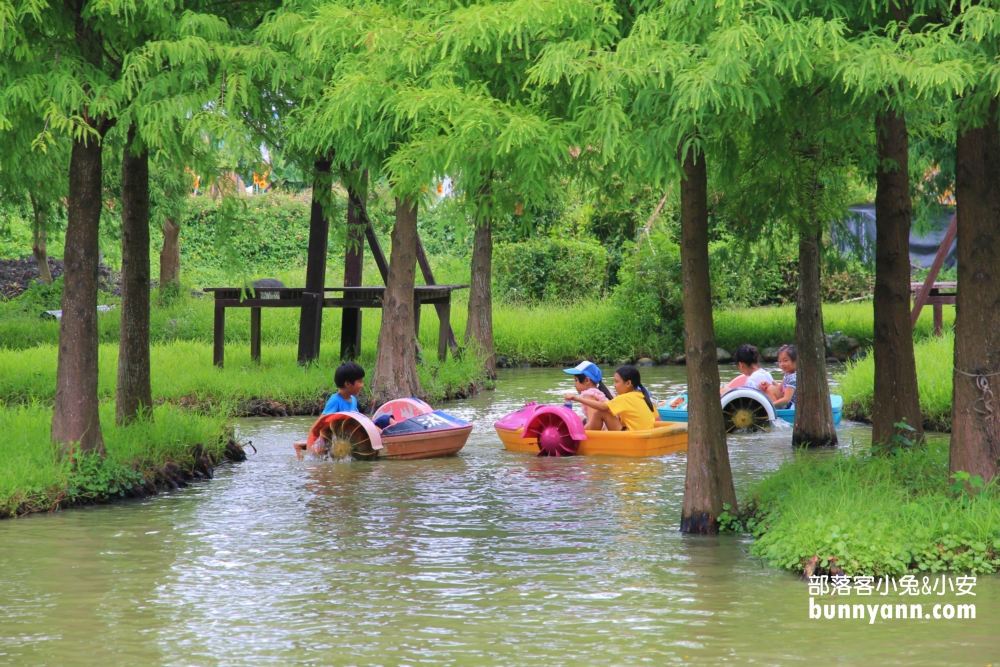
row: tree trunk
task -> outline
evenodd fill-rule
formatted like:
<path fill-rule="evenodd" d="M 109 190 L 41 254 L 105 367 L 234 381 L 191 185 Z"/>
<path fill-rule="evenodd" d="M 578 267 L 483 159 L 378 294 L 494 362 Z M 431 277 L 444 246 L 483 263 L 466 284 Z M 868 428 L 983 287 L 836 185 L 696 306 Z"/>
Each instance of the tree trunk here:
<path fill-rule="evenodd" d="M 135 126 L 128 129 L 127 141 L 124 149 L 121 175 L 122 207 L 122 294 L 116 404 L 116 423 L 121 424 L 151 416 L 150 350 L 150 279 L 149 186 L 148 151 L 144 146 L 139 156 L 133 155 L 132 148 L 135 142 Z"/>
<path fill-rule="evenodd" d="M 951 472 L 964 471 L 987 482 L 997 476 L 997 461 L 1000 456 L 1000 347 L 1000 186 L 1000 134 L 998 130 L 997 100 L 993 100 L 985 127 L 965 129 L 958 134 L 956 156 L 957 239 L 958 284 L 955 325 L 952 430 L 950 450 L 950 468 Z"/>
<path fill-rule="evenodd" d="M 80 452 L 103 452 L 104 448 L 98 409 L 98 338 L 97 315 L 98 265 L 98 237 L 102 200 L 102 144 L 97 138 L 75 139 L 72 148 L 69 180 L 68 217 L 64 250 L 65 276 L 62 297 L 57 369 L 57 380 L 51 438 L 61 445 L 64 453 L 72 457 L 77 446 Z"/>
<path fill-rule="evenodd" d="M 888 109 L 878 115 L 876 122 L 877 146 L 879 164 L 876 174 L 877 188 L 875 200 L 876 218 L 876 269 L 874 299 L 874 356 L 875 366 L 872 444 L 887 444 L 898 430 L 893 424 L 904 422 L 917 429 L 916 434 L 906 436 L 916 440 L 923 439 L 923 429 L 919 401 L 911 321 L 909 242 L 912 212 L 908 166 L 908 131 L 904 114 Z"/>
<path fill-rule="evenodd" d="M 176 221 L 170 218 L 166 218 L 162 227 L 163 243 L 160 254 L 159 283 L 160 289 L 178 289 L 180 285 L 180 248 L 179 243 L 180 221 Z"/>
<path fill-rule="evenodd" d="M 837 434 L 834 426 L 826 366 L 826 349 L 824 333 L 820 277 L 820 251 L 822 240 L 822 229 L 817 224 L 815 232 L 800 231 L 799 250 L 799 286 L 796 307 L 795 339 L 798 353 L 797 368 L 796 406 L 793 433 L 793 445 L 828 446 L 837 444 Z"/>
<path fill-rule="evenodd" d="M 492 220 L 488 213 L 482 219 L 477 221 L 474 233 L 474 240 L 471 267 L 471 286 L 469 295 L 467 324 L 465 335 L 466 346 L 473 340 L 484 361 L 485 368 L 490 378 L 496 379 L 496 359 L 492 323 L 492 294 L 491 290 L 492 264 Z"/>
<path fill-rule="evenodd" d="M 321 159 L 314 163 L 315 172 L 312 196 L 305 287 L 303 297 L 307 300 L 300 311 L 300 326 L 298 346 L 298 363 L 307 364 L 318 358 L 320 349 L 323 304 L 328 246 L 329 220 L 324 209 L 324 204 L 328 202 L 332 184 L 330 168 L 333 162 L 329 159 Z"/>
<path fill-rule="evenodd" d="M 396 198 L 396 221 L 392 230 L 389 268 L 383 305 L 376 360 L 371 387 L 375 405 L 399 397 L 422 397 L 423 393 L 417 373 L 416 362 L 416 341 L 414 319 L 414 297 L 417 233 L 417 207 L 415 202 Z"/>
<path fill-rule="evenodd" d="M 34 194 L 29 194 L 33 212 L 33 233 L 32 252 L 40 270 L 40 280 L 47 285 L 51 285 L 53 281 L 47 262 L 47 234 L 48 212 L 47 207 L 40 204 Z"/>
<path fill-rule="evenodd" d="M 681 183 L 681 250 L 685 348 L 689 404 L 689 441 L 681 523 L 681 531 L 687 533 L 715 534 L 719 531 L 718 518 L 727 503 L 735 513 L 737 505 L 729 459 L 719 391 L 720 382 L 712 310 L 708 250 L 707 174 L 704 154 L 695 157 L 693 147 L 683 159 L 684 178 Z"/>

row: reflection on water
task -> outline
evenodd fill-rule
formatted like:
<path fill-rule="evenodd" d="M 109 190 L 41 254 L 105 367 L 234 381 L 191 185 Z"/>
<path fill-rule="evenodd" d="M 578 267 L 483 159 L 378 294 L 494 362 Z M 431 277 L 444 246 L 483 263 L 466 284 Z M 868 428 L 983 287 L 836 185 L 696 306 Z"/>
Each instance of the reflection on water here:
<path fill-rule="evenodd" d="M 260 452 L 243 465 L 223 468 L 215 481 L 146 501 L 0 522 L 0 665 L 286 665 L 626 665 L 648 663 L 984 665 L 999 659 L 1000 581 L 980 578 L 977 621 L 810 621 L 806 588 L 794 576 L 767 568 L 747 555 L 748 541 L 741 537 L 685 537 L 677 534 L 685 464 L 683 456 L 643 459 L 589 458 L 546 459 L 504 452 L 490 424 L 529 399 L 556 402 L 572 381 L 556 369 L 503 372 L 498 390 L 446 408 L 477 426 L 460 456 L 428 461 L 350 462 L 296 461 L 290 444 L 308 428 L 308 418 L 246 420 L 241 427 Z M 730 448 L 738 489 L 790 456 L 788 430 L 732 438 Z M 642 369 L 649 388 L 661 397 L 684 389 L 684 368 Z M 865 445 L 867 428 L 845 423 L 841 440 Z"/>

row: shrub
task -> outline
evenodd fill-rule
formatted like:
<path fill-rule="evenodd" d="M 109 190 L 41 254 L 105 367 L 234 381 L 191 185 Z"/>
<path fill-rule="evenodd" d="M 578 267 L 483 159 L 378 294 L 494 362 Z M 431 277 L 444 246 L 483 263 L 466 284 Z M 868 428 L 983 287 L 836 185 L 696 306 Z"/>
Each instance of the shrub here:
<path fill-rule="evenodd" d="M 536 301 L 554 300 L 573 301 L 583 299 L 590 299 L 600 296 L 606 279 L 608 256 L 604 247 L 593 241 L 566 239 L 538 238 L 523 242 L 499 244 L 494 248 L 493 261 L 493 278 L 496 288 L 496 296 L 511 301 Z"/>
<path fill-rule="evenodd" d="M 683 327 L 680 249 L 666 234 L 652 234 L 646 241 L 640 242 L 627 258 L 619 271 L 619 284 L 616 288 L 613 296 L 617 310 L 628 317 L 635 330 L 659 335 L 670 342 L 679 341 Z"/>

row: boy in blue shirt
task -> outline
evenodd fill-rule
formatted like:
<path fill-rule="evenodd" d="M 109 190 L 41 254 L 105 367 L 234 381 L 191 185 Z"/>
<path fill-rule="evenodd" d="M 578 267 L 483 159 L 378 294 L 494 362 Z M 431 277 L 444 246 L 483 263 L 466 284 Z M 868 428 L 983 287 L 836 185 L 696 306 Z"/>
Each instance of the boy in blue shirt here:
<path fill-rule="evenodd" d="M 353 362 L 345 362 L 339 366 L 335 373 L 335 384 L 339 390 L 331 396 L 324 407 L 323 414 L 330 414 L 338 412 L 359 412 L 357 398 L 364 386 L 363 379 L 366 371 L 358 364 Z"/>

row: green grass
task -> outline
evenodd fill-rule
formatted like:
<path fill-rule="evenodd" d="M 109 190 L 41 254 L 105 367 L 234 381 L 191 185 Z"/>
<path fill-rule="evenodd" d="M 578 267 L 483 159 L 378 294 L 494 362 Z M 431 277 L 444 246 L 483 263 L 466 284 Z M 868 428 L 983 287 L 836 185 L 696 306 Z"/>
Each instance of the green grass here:
<path fill-rule="evenodd" d="M 250 362 L 248 346 L 227 346 L 225 369 L 218 369 L 212 365 L 212 345 L 197 341 L 174 341 L 153 346 L 151 350 L 151 376 L 154 401 L 181 403 L 227 415 L 245 414 L 248 402 L 259 400 L 279 401 L 289 407 L 312 405 L 332 394 L 334 371 L 339 362 L 331 346 L 317 363 L 304 368 L 297 364 L 297 346 L 286 344 L 263 346 L 261 364 Z M 57 356 L 57 348 L 50 344 L 23 350 L 0 350 L 0 400 L 16 403 L 51 403 L 54 399 Z M 439 401 L 467 389 L 474 381 L 482 386 L 485 381 L 477 359 L 471 354 L 459 360 L 450 359 L 441 365 L 434 357 L 417 368 L 430 401 Z M 105 344 L 99 348 L 99 395 L 103 401 L 112 399 L 115 391 L 118 349 L 116 344 Z M 360 358 L 361 363 L 370 370 L 374 360 L 374 355 Z"/>
<path fill-rule="evenodd" d="M 49 438 L 53 409 L 36 402 L 23 405 L 0 405 L 0 461 L 0 518 L 30 511 L 47 510 L 76 503 L 109 500 L 125 494 L 129 484 L 141 482 L 143 478 L 170 461 L 187 468 L 192 462 L 191 448 L 196 444 L 204 444 L 206 452 L 221 459 L 227 428 L 224 419 L 167 406 L 155 408 L 153 422 L 142 422 L 119 428 L 114 422 L 114 405 L 106 404 L 101 407 L 101 421 L 107 456 L 103 463 L 95 465 L 87 461 L 75 467 L 67 458 L 60 456 Z"/>
<path fill-rule="evenodd" d="M 542 365 L 556 363 L 578 362 L 584 358 L 604 362 L 613 362 L 624 357 L 658 356 L 661 351 L 666 351 L 666 346 L 656 334 L 640 331 L 629 324 L 629 317 L 618 310 L 610 300 L 578 302 L 570 304 L 510 305 L 494 305 L 494 334 L 496 353 L 516 363 L 525 362 Z"/>
<path fill-rule="evenodd" d="M 716 311 L 714 318 L 717 345 L 731 352 L 742 343 L 750 343 L 760 347 L 774 347 L 794 341 L 795 317 L 795 305 L 764 307 Z M 873 305 L 871 300 L 853 303 L 835 304 L 825 304 L 823 308 L 824 326 L 827 333 L 838 331 L 859 341 L 863 347 L 870 346 L 873 340 Z M 914 330 L 914 339 L 919 340 L 931 337 L 933 333 L 933 317 L 932 308 L 924 308 Z M 952 328 L 954 320 L 954 307 L 943 308 L 943 321 L 946 329 Z"/>
<path fill-rule="evenodd" d="M 828 570 L 832 559 L 849 575 L 862 574 L 898 576 L 909 571 L 965 571 L 988 573 L 1000 570 L 1000 503 L 995 486 L 976 496 L 957 496 L 948 490 L 948 441 L 937 437 L 927 445 L 892 457 L 842 453 L 831 457 L 804 452 L 752 488 L 743 511 L 756 538 L 749 551 L 777 568 L 801 571 L 805 562 L 815 555 L 822 570 Z"/>
<path fill-rule="evenodd" d="M 953 335 L 949 332 L 941 337 L 931 337 L 916 342 L 914 347 L 921 410 L 923 414 L 925 427 L 933 430 L 950 431 L 951 426 L 953 365 Z M 870 355 L 864 359 L 850 364 L 838 380 L 845 404 L 845 412 L 854 420 L 871 421 L 874 390 L 874 358 Z"/>

